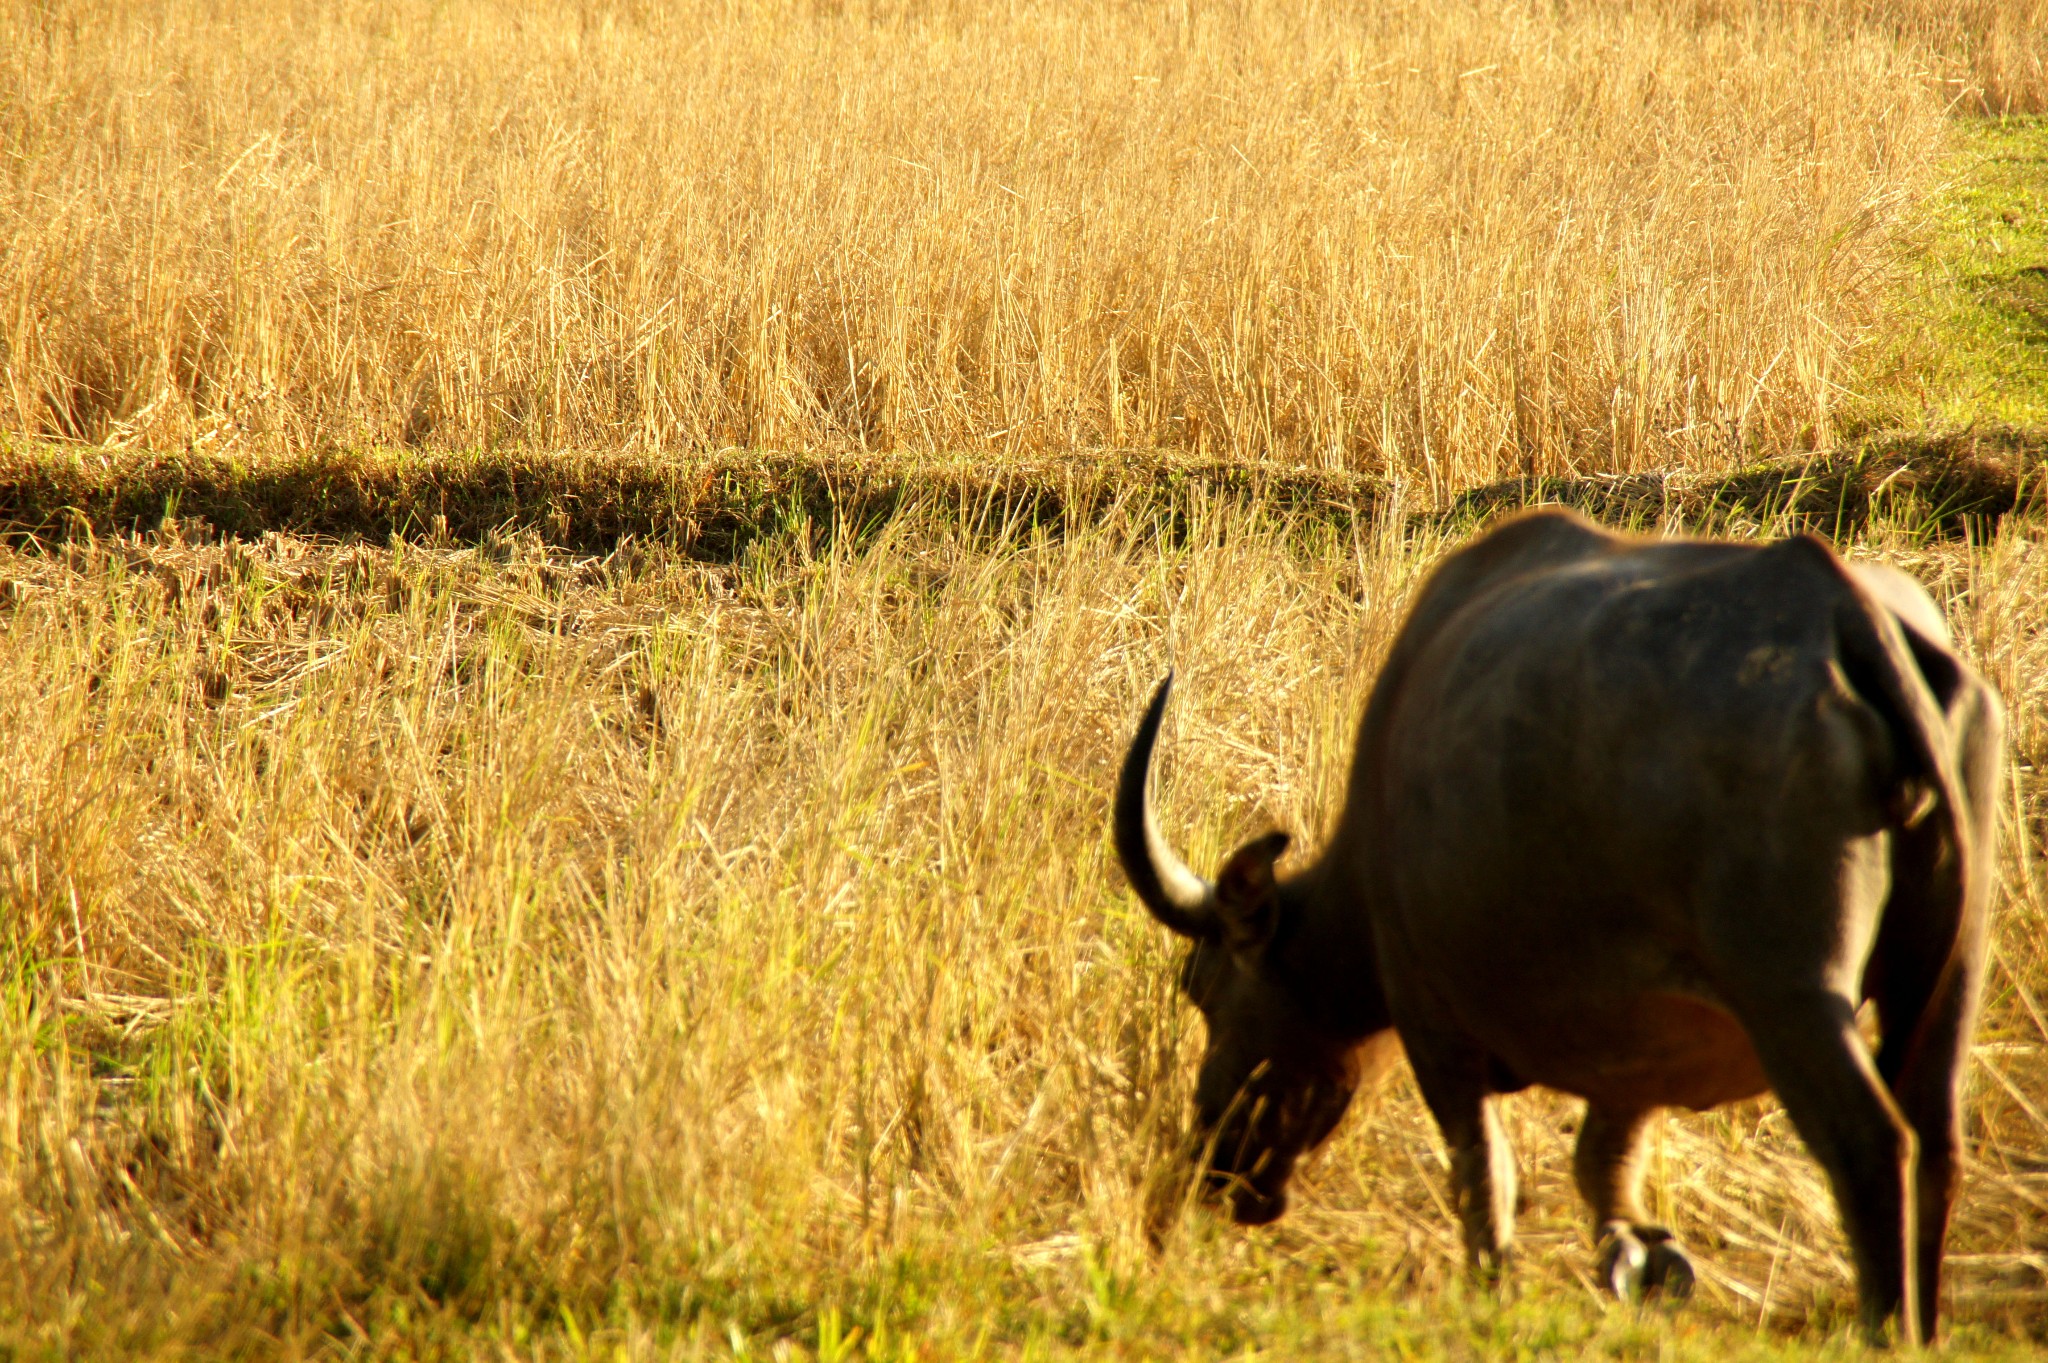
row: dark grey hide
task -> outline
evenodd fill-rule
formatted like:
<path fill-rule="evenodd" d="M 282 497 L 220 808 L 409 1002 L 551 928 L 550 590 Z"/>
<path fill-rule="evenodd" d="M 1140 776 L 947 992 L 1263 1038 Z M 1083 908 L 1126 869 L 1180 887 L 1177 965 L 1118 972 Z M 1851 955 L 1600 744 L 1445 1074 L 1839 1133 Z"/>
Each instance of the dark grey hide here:
<path fill-rule="evenodd" d="M 1561 511 L 1513 518 L 1442 561 L 1420 593 L 1366 706 L 1343 810 L 1319 855 L 1292 872 L 1276 871 L 1287 835 L 1271 833 L 1234 852 L 1211 882 L 1186 869 L 1158 834 L 1147 794 L 1151 756 L 1171 682 L 1160 685 L 1128 754 L 1116 799 L 1115 844 L 1135 892 L 1163 923 L 1192 940 L 1182 983 L 1208 1024 L 1194 1117 L 1206 1186 L 1248 1224 L 1280 1216 L 1295 1159 L 1329 1136 L 1353 1095 L 1404 1049 L 1451 1152 L 1453 1196 L 1473 1265 L 1497 1269 L 1511 1242 L 1515 1171 L 1488 1098 L 1535 1083 L 1587 1099 L 1574 1170 L 1593 1217 L 1602 1275 L 1619 1295 L 1689 1290 L 1693 1271 L 1668 1232 L 1643 1214 L 1639 1155 L 1646 1118 L 1663 1107 L 1705 1109 L 1773 1089 L 1832 1183 L 1857 1269 L 1862 1314 L 1872 1333 L 1914 1344 L 1932 1335 L 1957 1166 L 1960 1072 L 1981 997 L 2002 743 L 1999 699 L 1955 654 L 1939 614 L 1919 586 L 1894 570 L 1847 565 L 1812 536 L 1765 545 L 1617 537 Z M 1856 1018 L 1868 1002 L 1882 1038 L 1872 1054 Z"/>

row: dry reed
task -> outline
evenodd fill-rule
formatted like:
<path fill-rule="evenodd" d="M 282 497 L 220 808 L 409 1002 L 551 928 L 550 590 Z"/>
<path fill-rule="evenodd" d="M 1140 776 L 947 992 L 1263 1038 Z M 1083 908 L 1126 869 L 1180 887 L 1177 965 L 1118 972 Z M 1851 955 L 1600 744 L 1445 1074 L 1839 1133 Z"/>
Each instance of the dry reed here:
<path fill-rule="evenodd" d="M 1495 476 L 1728 462 L 1831 439 L 1904 222 L 1936 173 L 1945 106 L 2040 103 L 2041 3 L 1555 3 L 1198 3 L 568 5 L 541 10 L 486 1 L 278 5 L 12 0 L 0 12 L 0 423 L 19 432 L 146 446 L 300 450 L 382 444 L 1020 451 L 1156 446 L 1382 472 L 1439 494 Z"/>

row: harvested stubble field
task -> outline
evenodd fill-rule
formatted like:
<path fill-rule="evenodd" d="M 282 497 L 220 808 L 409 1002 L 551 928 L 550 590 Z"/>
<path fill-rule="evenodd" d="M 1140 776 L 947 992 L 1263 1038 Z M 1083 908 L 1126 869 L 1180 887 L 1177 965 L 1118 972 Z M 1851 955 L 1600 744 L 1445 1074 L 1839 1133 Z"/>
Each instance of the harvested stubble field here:
<path fill-rule="evenodd" d="M 1923 361 L 1963 328 L 1901 320 L 1951 167 L 1953 117 L 2048 106 L 2048 15 L 2037 0 L 1113 4 L 631 5 L 0 4 L 0 1131 L 0 1357 L 1805 1357 L 1853 1354 L 1849 1273 L 1822 1182 L 1772 1103 L 1669 1121 L 1655 1150 L 1655 1208 L 1700 1250 L 1701 1294 L 1678 1316 L 1606 1307 L 1567 1170 L 1575 1104 L 1526 1093 L 1505 1106 L 1529 1194 L 1514 1285 L 1498 1296 L 1463 1279 L 1435 1131 L 1404 1078 L 1352 1114 L 1280 1226 L 1246 1233 L 1193 1213 L 1154 1251 L 1143 1234 L 1184 1121 L 1200 1024 L 1171 990 L 1174 944 L 1127 897 L 1106 840 L 1111 771 L 1151 682 L 1180 668 L 1161 811 L 1199 864 L 1270 821 L 1320 836 L 1377 660 L 1419 575 L 1491 508 L 1560 497 L 1650 530 L 1823 531 L 1926 580 L 2011 710 L 2013 761 L 1991 992 L 1972 1075 L 1972 1145 L 1951 1262 L 1955 1353 L 2024 1356 L 2048 1335 L 2047 549 L 2040 543 L 2038 431 L 1882 432 L 2029 369 L 2019 262 L 2039 176 L 2015 170 L 1992 227 L 1944 269 L 2006 290 L 1951 382 Z"/>

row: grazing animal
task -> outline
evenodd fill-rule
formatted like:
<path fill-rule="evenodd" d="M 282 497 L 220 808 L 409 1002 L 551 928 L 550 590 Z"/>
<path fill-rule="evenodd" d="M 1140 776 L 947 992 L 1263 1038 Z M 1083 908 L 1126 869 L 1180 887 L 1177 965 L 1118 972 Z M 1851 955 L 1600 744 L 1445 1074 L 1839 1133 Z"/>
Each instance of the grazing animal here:
<path fill-rule="evenodd" d="M 1511 1245 L 1515 1169 L 1489 1098 L 1536 1084 L 1586 1098 L 1573 1168 L 1594 1220 L 1602 1277 L 1619 1296 L 1689 1291 L 1693 1269 L 1667 1229 L 1648 1223 L 1639 1196 L 1645 1118 L 1667 1106 L 1702 1110 L 1774 1089 L 1829 1180 L 1852 1248 L 1865 1327 L 1911 1345 L 1932 1335 L 1960 1141 L 1959 1082 L 1983 983 L 2003 722 L 1997 694 L 1955 655 L 1939 612 L 1918 585 L 1892 569 L 1847 564 L 1810 535 L 1765 545 L 1621 537 L 1555 509 L 1512 518 L 1442 561 L 1422 588 L 1365 707 L 1343 810 L 1322 852 L 1296 871 L 1276 869 L 1289 837 L 1270 832 L 1231 853 L 1212 882 L 1191 872 L 1160 837 L 1149 796 L 1149 769 L 1172 678 L 1160 685 L 1128 751 L 1115 800 L 1114 843 L 1135 893 L 1162 923 L 1192 941 L 1180 983 L 1206 1019 L 1207 1045 L 1194 1096 L 1206 1191 L 1251 1225 L 1279 1217 L 1296 1158 L 1328 1137 L 1357 1089 L 1393 1062 L 1396 1033 L 1450 1151 L 1452 1195 L 1473 1267 L 1497 1271 Z M 1856 1016 L 1873 1003 L 1882 1040 L 1872 1055 Z"/>

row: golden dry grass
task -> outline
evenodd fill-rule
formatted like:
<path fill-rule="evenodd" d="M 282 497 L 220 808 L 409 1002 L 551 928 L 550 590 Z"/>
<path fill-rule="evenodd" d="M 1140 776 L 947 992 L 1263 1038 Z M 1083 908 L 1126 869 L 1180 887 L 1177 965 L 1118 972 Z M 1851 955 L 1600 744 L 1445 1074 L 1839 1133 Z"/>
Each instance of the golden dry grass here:
<path fill-rule="evenodd" d="M 565 558 L 518 539 L 447 549 L 129 539 L 5 553 L 0 598 L 0 899 L 8 913 L 0 1008 L 0 1350 L 63 1355 L 178 1352 L 810 1357 L 1317 1354 L 1723 1357 L 1840 1342 L 1849 1280 L 1827 1197 L 1781 1115 L 1765 1104 L 1670 1123 L 1654 1162 L 1657 1204 L 1701 1251 L 1701 1298 L 1676 1321 L 1602 1311 L 1567 1173 L 1572 1104 L 1529 1094 L 1508 1104 L 1531 1195 L 1518 1300 L 1503 1305 L 1462 1285 L 1434 1129 L 1405 1086 L 1350 1119 L 1281 1227 L 1247 1235 L 1195 1216 L 1153 1261 L 1142 1245 L 1143 1202 L 1181 1123 L 1199 1024 L 1170 988 L 1173 943 L 1127 897 L 1106 846 L 1107 786 L 1135 711 L 1164 666 L 1181 668 L 1163 811 L 1199 863 L 1269 818 L 1315 836 L 1333 811 L 1355 714 L 1409 589 L 1445 541 L 1213 503 L 1172 536 L 1138 502 L 1068 536 L 969 534 L 941 499 L 864 540 L 798 528 L 721 567 L 630 544 L 608 560 Z M 2048 949 L 2038 871 L 2048 553 L 2018 529 L 1977 550 L 1880 528 L 1854 547 L 1918 571 L 2011 704 L 2016 758 L 1993 987 L 1974 1074 L 1973 1147 L 1952 1264 L 1964 1345 L 2008 1351 L 2043 1329 L 2048 1188 Z"/>
<path fill-rule="evenodd" d="M 1500 475 L 1705 464 L 1830 441 L 1906 224 L 1937 174 L 1944 108 L 2042 106 L 2043 0 L 1577 2 L 1175 3 L 568 5 L 543 10 L 492 1 L 248 4 L 7 0 L 0 15 L 0 421 L 18 432 L 148 445 L 301 450 L 366 444 L 944 449 L 1006 453 L 1154 445 L 1384 472 L 1439 494 Z"/>
<path fill-rule="evenodd" d="M 1405 1086 L 1351 1118 L 1281 1227 L 1244 1235 L 1197 1215 L 1153 1258 L 1140 1227 L 1184 1112 L 1197 1023 L 1170 990 L 1171 941 L 1127 900 L 1105 844 L 1108 775 L 1144 691 L 1169 660 L 1182 668 L 1165 810 L 1198 862 L 1270 818 L 1315 836 L 1331 814 L 1356 712 L 1409 588 L 1449 538 L 1393 514 L 1504 475 L 1724 468 L 1833 439 L 1945 143 L 1944 111 L 2048 108 L 2048 0 L 1073 3 L 596 5 L 0 1 L 0 434 L 90 442 L 112 516 L 133 461 L 165 454 L 274 510 L 309 453 L 337 480 L 393 444 L 462 450 L 406 485 L 579 447 L 605 490 L 546 480 L 548 514 L 607 538 L 614 511 L 695 507 L 723 448 L 886 452 L 906 470 L 1144 446 L 1365 473 L 1390 511 L 1381 527 L 1184 485 L 1048 531 L 914 490 L 885 527 L 770 533 L 732 564 L 694 563 L 660 535 L 590 559 L 505 531 L 423 545 L 89 537 L 0 549 L 0 1356 L 776 1357 L 1481 1355 L 1697 1358 L 1842 1352 L 1847 1269 L 1815 1171 L 1768 1104 L 1670 1123 L 1656 1156 L 1659 1208 L 1701 1250 L 1702 1294 L 1687 1316 L 1637 1318 L 1598 1303 L 1565 1170 L 1572 1105 L 1529 1094 L 1508 1107 L 1532 1197 L 1514 1300 L 1474 1292 L 1457 1271 L 1435 1131 Z M 2012 707 L 2015 760 L 1993 988 L 1976 1059 L 1970 1172 L 1951 1262 L 1962 1349 L 2021 1354 L 2048 1330 L 2048 908 L 2040 878 L 2048 557 L 2023 523 L 1978 546 L 1923 542 L 1910 479 L 1852 547 L 1921 573 Z"/>

